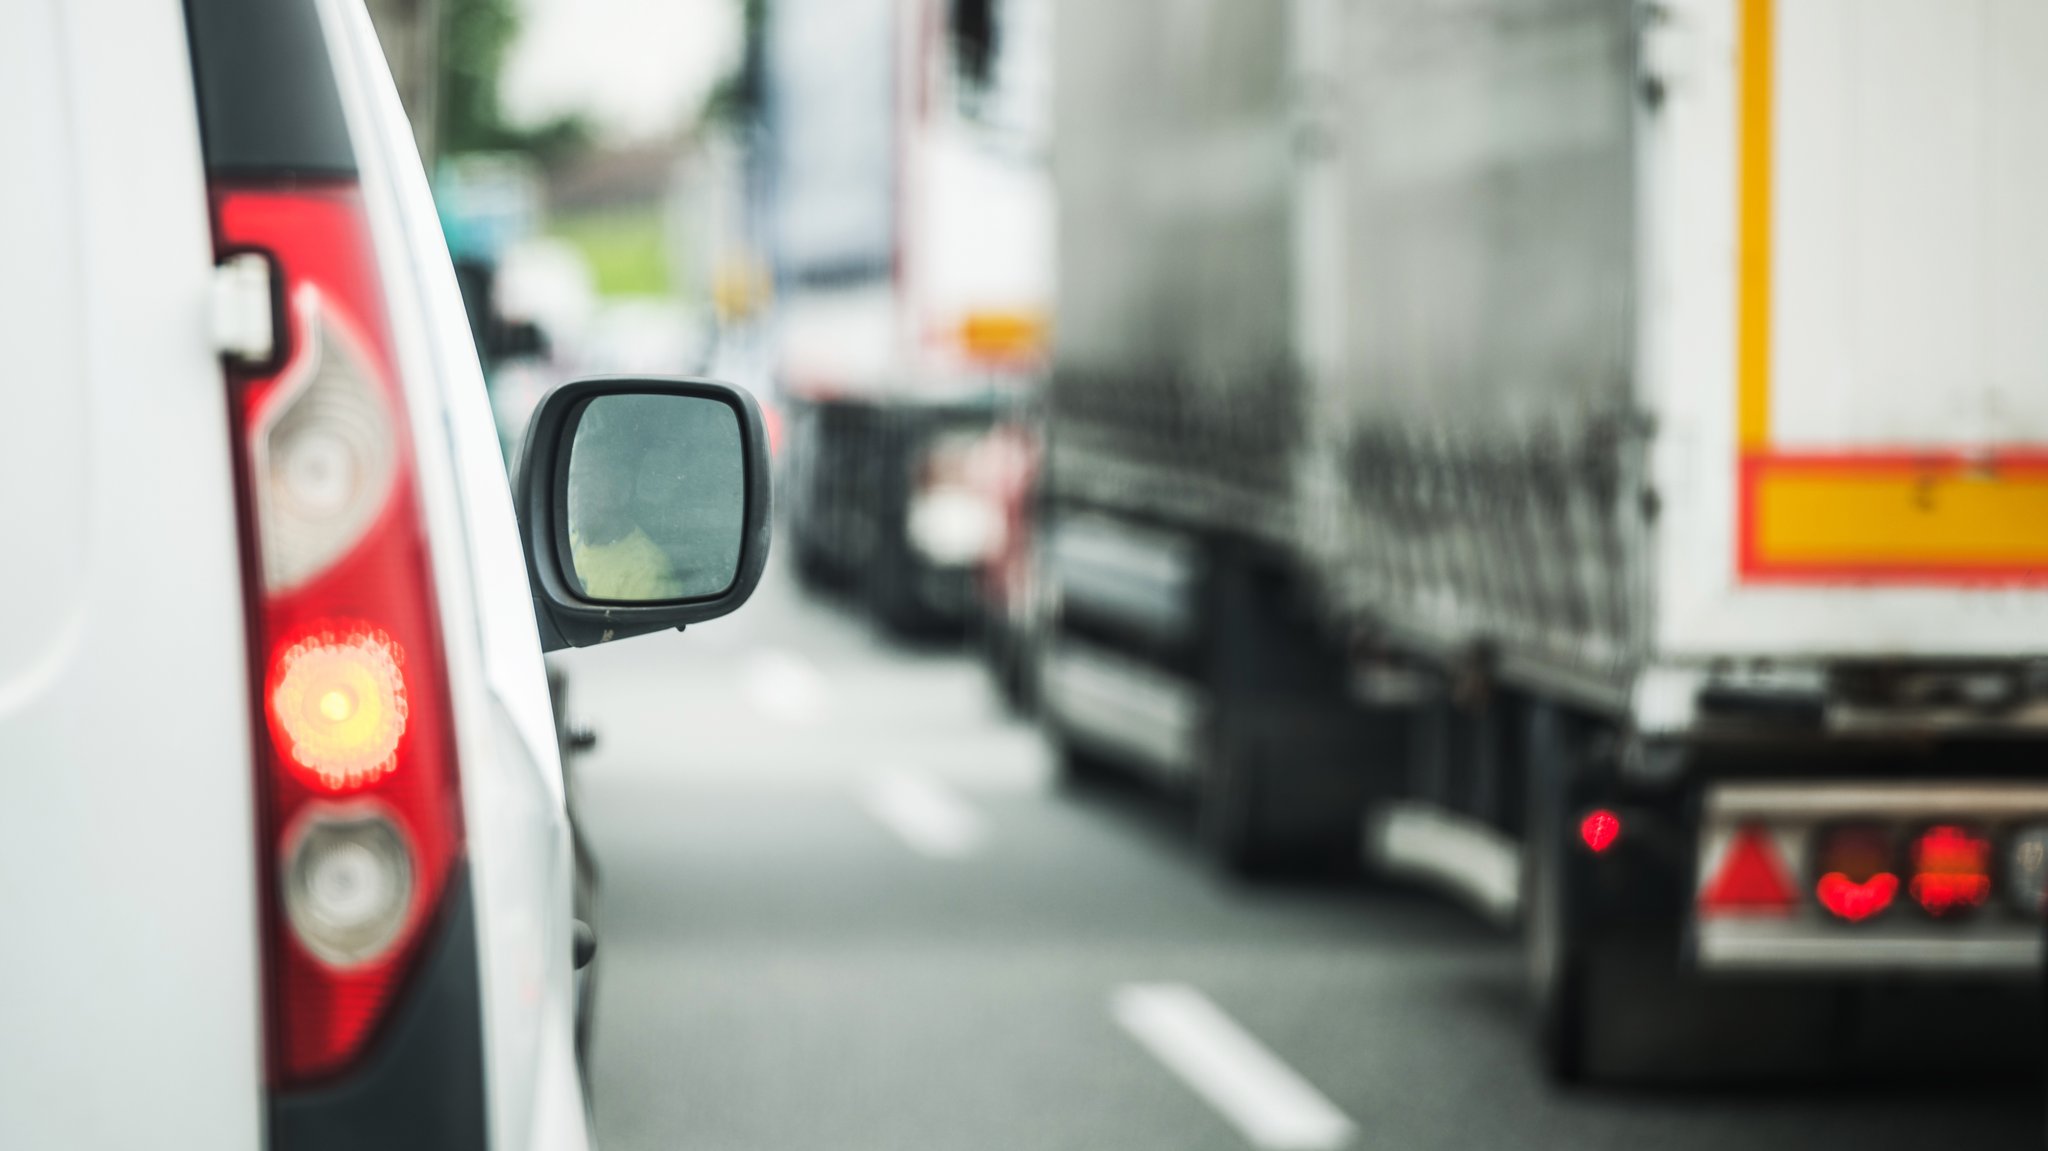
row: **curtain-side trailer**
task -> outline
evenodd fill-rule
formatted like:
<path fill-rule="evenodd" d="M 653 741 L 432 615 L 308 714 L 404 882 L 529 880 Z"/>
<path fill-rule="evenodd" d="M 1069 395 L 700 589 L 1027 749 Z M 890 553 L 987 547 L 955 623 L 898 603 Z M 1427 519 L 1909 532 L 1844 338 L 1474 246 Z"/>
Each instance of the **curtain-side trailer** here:
<path fill-rule="evenodd" d="M 2048 8 L 2012 0 L 1538 0 L 1075 3 L 1061 5 L 1057 46 L 1058 344 L 1048 403 L 1045 562 L 1060 604 L 1043 671 L 1049 723 L 1071 771 L 1139 764 L 1195 790 L 1209 841 L 1232 863 L 1362 845 L 1376 864 L 1446 884 L 1524 931 L 1549 1064 L 1565 1076 L 1625 1069 L 1759 1016 L 1715 1009 L 1759 981 L 2038 977 L 2048 803 L 2048 261 Z M 1817 997 L 1791 993 L 1763 1014 L 1796 1017 Z"/>

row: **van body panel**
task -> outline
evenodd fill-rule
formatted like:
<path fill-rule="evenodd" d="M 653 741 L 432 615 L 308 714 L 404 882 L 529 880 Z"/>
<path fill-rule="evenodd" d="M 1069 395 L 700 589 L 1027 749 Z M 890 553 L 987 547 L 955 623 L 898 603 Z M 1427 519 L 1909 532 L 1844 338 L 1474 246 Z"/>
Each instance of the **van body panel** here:
<path fill-rule="evenodd" d="M 0 860 L 0 1147 L 201 1146 L 232 1151 L 261 1145 L 263 1085 L 257 889 L 242 575 L 225 380 L 209 342 L 210 228 L 185 30 L 178 5 L 107 0 L 32 0 L 8 7 L 0 40 L 0 151 L 10 158 L 0 197 L 0 343 L 9 349 L 6 420 L 0 420 L 0 602 L 0 768 L 7 818 Z"/>
<path fill-rule="evenodd" d="M 357 3 L 323 3 L 378 249 L 416 436 L 421 492 L 429 525 L 463 778 L 464 815 L 475 895 L 491 1135 L 494 1147 L 578 1147 L 586 1140 L 573 1041 L 571 854 L 562 775 L 522 547 L 484 382 L 416 146 L 367 15 Z"/>

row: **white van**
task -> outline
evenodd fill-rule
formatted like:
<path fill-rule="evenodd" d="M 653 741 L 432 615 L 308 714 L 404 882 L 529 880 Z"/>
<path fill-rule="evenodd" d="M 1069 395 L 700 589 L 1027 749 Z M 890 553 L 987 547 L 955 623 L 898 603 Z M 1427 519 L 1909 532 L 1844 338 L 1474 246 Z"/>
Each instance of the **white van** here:
<path fill-rule="evenodd" d="M 700 381 L 589 380 L 559 388 L 535 413 L 515 506 L 453 275 L 413 143 L 370 23 L 356 0 L 18 0 L 0 11 L 0 400 L 0 1006 L 0 1148 L 583 1148 L 590 1138 L 575 1054 L 574 966 L 592 950 L 570 909 L 573 853 L 541 653 L 711 619 L 745 601 L 765 561 L 768 493 L 760 412 L 740 390 Z"/>

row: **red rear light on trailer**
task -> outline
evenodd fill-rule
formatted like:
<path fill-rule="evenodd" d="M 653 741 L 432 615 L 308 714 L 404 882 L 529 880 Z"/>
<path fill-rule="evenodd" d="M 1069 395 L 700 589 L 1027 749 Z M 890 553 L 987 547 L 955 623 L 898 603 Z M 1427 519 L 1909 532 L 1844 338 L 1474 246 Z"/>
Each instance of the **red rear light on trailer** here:
<path fill-rule="evenodd" d="M 1962 915 L 1984 904 L 1991 892 L 1990 864 L 1992 851 L 1990 839 L 1975 830 L 1957 825 L 1938 825 L 1922 831 L 1911 843 L 1912 877 L 1908 888 L 1913 898 L 1927 913 L 1938 918 Z"/>
<path fill-rule="evenodd" d="M 399 383 L 368 223 L 356 188 L 334 184 L 215 188 L 216 243 L 223 255 L 260 252 L 280 280 L 280 351 L 275 366 L 232 373 L 232 405 L 238 436 L 250 578 L 253 705 L 259 720 L 260 846 L 266 880 L 266 983 L 273 1079 L 284 1087 L 331 1078 L 362 1055 L 393 1007 L 415 963 L 463 850 L 460 793 L 442 641 L 404 393 Z"/>
<path fill-rule="evenodd" d="M 1768 830 L 1760 824 L 1745 824 L 1736 830 L 1713 877 L 1701 892 L 1700 909 L 1703 914 L 1717 916 L 1782 916 L 1790 914 L 1797 901 L 1797 893 L 1781 855 Z"/>
<path fill-rule="evenodd" d="M 1893 868 L 1895 853 L 1891 832 L 1879 825 L 1853 824 L 1827 829 L 1820 838 L 1815 867 L 1815 898 L 1827 912 L 1839 919 L 1852 923 L 1866 921 L 1885 912 L 1894 903 L 1900 882 Z"/>
<path fill-rule="evenodd" d="M 1579 830 L 1581 840 L 1588 849 L 1597 854 L 1605 851 L 1618 840 L 1622 827 L 1619 817 L 1612 811 L 1601 809 L 1588 814 L 1580 821 Z"/>

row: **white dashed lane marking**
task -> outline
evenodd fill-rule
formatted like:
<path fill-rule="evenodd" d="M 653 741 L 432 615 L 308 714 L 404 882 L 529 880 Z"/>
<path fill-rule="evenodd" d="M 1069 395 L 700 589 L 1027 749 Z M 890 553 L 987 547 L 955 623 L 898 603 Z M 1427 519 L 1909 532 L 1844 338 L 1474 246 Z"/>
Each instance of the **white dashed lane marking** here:
<path fill-rule="evenodd" d="M 1198 990 L 1185 984 L 1136 984 L 1117 989 L 1110 1006 L 1117 1023 L 1241 1132 L 1252 1145 L 1265 1151 L 1327 1151 L 1348 1145 L 1356 1133 L 1354 1122 Z"/>
<path fill-rule="evenodd" d="M 931 858 L 960 858 L 976 852 L 986 840 L 986 829 L 980 815 L 962 799 L 929 778 L 905 773 L 891 773 L 874 780 L 864 798 L 867 811 L 912 849 Z"/>
<path fill-rule="evenodd" d="M 745 662 L 742 672 L 742 690 L 748 702 L 758 714 L 768 719 L 795 726 L 812 726 L 822 719 L 828 708 L 828 692 L 825 678 L 809 660 L 794 652 L 769 648 L 753 652 Z"/>

